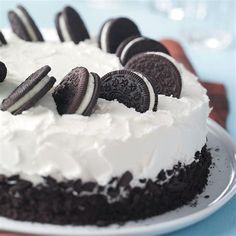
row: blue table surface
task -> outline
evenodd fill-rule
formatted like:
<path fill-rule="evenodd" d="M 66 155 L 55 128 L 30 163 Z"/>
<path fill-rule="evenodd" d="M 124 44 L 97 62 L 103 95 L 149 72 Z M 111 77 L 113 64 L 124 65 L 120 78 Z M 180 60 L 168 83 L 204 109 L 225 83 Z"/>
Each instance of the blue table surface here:
<path fill-rule="evenodd" d="M 97 34 L 103 22 L 108 18 L 118 16 L 127 16 L 133 19 L 139 26 L 143 35 L 157 39 L 166 38 L 171 38 L 179 40 L 185 48 L 187 54 L 201 78 L 208 81 L 223 83 L 226 87 L 229 101 L 230 111 L 227 123 L 228 130 L 232 137 L 236 140 L 236 100 L 235 96 L 236 88 L 236 50 L 235 46 L 236 28 L 236 12 L 234 0 L 228 0 L 232 6 L 232 11 L 230 17 L 228 28 L 233 37 L 233 40 L 230 46 L 223 50 L 217 49 L 196 48 L 189 44 L 182 34 L 183 24 L 181 21 L 173 21 L 157 13 L 152 6 L 152 1 L 140 0 L 119 1 L 117 0 L 90 0 L 84 1 L 78 0 L 70 1 L 62 0 L 58 1 L 54 0 L 49 1 L 29 0 L 0 0 L 0 28 L 7 28 L 9 25 L 6 15 L 8 10 L 13 8 L 18 3 L 25 5 L 36 21 L 40 26 L 45 28 L 54 27 L 54 19 L 55 13 L 62 9 L 66 5 L 74 6 L 79 11 L 85 22 L 90 32 Z M 174 236 L 201 235 L 219 235 L 236 236 L 236 196 L 231 201 L 213 215 L 201 222 L 180 231 L 170 234 Z M 220 1 L 208 0 L 217 5 Z M 191 26 L 191 20 L 184 24 Z M 219 22 L 215 21 L 215 28 Z M 207 22 L 204 22 L 204 26 L 207 27 Z"/>

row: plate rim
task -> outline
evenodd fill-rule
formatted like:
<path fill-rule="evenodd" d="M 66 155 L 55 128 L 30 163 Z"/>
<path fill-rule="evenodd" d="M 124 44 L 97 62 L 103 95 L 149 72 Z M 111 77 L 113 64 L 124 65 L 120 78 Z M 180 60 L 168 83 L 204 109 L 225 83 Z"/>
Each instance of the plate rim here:
<path fill-rule="evenodd" d="M 218 210 L 224 205 L 232 198 L 236 195 L 236 177 L 235 175 L 231 183 L 232 187 L 225 192 L 216 202 L 210 205 L 206 208 L 182 217 L 168 221 L 160 223 L 155 223 L 144 225 L 138 225 L 138 223 L 129 227 L 119 227 L 113 228 L 101 227 L 99 228 L 95 226 L 89 228 L 86 226 L 65 226 L 46 224 L 28 222 L 18 221 L 11 220 L 4 217 L 0 217 L 0 230 L 7 230 L 8 232 L 19 233 L 23 233 L 39 235 L 45 234 L 50 235 L 65 235 L 65 232 L 60 233 L 60 229 L 68 228 L 66 234 L 73 236 L 78 235 L 78 230 L 81 230 L 80 234 L 88 235 L 110 235 L 115 233 L 116 235 L 129 234 L 146 234 L 154 232 L 156 230 L 161 233 L 164 233 L 166 228 L 175 228 L 171 231 L 173 231 L 189 226 L 202 220 L 206 218 Z M 221 132 L 226 140 L 232 148 L 235 153 L 234 163 L 234 167 L 236 167 L 236 143 L 231 137 L 226 130 L 221 127 L 221 126 L 211 119 L 209 118 L 207 122 L 208 127 L 212 130 L 217 132 Z M 17 228 L 9 230 L 10 229 L 1 223 L 1 219 L 13 223 L 19 224 Z M 30 224 L 30 228 L 26 227 L 25 228 L 26 224 Z M 45 226 L 50 227 L 50 228 L 45 229 Z M 43 229 L 39 232 L 40 227 Z M 33 225 L 37 225 L 36 229 Z M 76 229 L 77 232 L 72 232 Z"/>

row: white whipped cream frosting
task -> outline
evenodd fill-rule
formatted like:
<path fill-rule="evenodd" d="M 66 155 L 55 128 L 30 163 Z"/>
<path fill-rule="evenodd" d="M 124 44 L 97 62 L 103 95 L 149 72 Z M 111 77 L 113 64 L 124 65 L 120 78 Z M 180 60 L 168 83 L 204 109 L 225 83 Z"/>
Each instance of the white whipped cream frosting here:
<path fill-rule="evenodd" d="M 50 92 L 32 108 L 20 115 L 16 116 L 0 111 L 0 173 L 8 175 L 19 174 L 23 177 L 37 183 L 43 179 L 39 176 L 50 175 L 58 180 L 80 178 L 85 181 L 96 181 L 103 186 L 114 176 L 119 176 L 128 170 L 133 173 L 134 179 L 143 178 L 154 178 L 163 169 L 171 168 L 179 161 L 185 163 L 192 163 L 195 152 L 200 150 L 206 142 L 207 128 L 207 118 L 210 112 L 206 91 L 199 83 L 196 77 L 171 58 L 165 55 L 169 59 L 177 66 L 180 71 L 182 79 L 182 90 L 180 99 L 159 95 L 158 112 L 149 111 L 142 114 L 115 101 L 107 101 L 100 98 L 94 113 L 89 117 L 82 116 L 77 114 L 60 116 L 56 110 L 56 106 Z M 57 83 L 72 69 L 77 66 L 85 66 L 90 71 L 96 72 L 101 76 L 108 72 L 121 68 L 118 59 L 115 55 L 107 54 L 98 49 L 96 45 L 89 41 L 82 42 L 78 45 L 71 43 L 36 43 L 24 42 L 13 37 L 9 42 L 8 46 L 0 48 L 0 59 L 8 66 L 8 74 L 6 80 L 0 84 L 0 103 L 20 83 L 34 71 L 47 64 L 51 66 L 50 76 L 56 77 Z"/>

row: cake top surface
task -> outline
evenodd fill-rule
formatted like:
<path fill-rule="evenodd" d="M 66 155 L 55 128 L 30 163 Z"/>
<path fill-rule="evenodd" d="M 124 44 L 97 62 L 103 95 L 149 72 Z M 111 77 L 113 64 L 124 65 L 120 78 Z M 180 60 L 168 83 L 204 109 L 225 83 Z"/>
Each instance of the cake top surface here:
<path fill-rule="evenodd" d="M 35 182 L 41 181 L 39 177 L 49 175 L 59 179 L 65 178 L 69 179 L 78 178 L 85 180 L 93 180 L 105 185 L 111 177 L 120 175 L 127 170 L 131 171 L 134 177 L 153 177 L 162 169 L 170 168 L 179 161 L 191 162 L 196 151 L 200 150 L 205 143 L 206 133 L 206 121 L 209 111 L 207 92 L 201 86 L 194 75 L 187 71 L 183 66 L 167 55 L 160 53 L 160 55 L 167 57 L 179 70 L 182 80 L 182 91 L 179 99 L 162 95 L 158 96 L 158 108 L 157 112 L 149 111 L 142 114 L 115 101 L 107 101 L 103 99 L 99 99 L 94 113 L 89 117 L 82 116 L 77 114 L 60 116 L 56 109 L 56 105 L 50 92 L 32 108 L 15 117 L 8 112 L 0 111 L 0 172 L 6 174 L 14 174 L 18 173 Z M 50 73 L 57 79 L 58 84 L 71 69 L 77 66 L 84 66 L 90 71 L 95 72 L 102 76 L 110 71 L 122 68 L 117 57 L 113 54 L 108 54 L 101 51 L 93 40 L 87 40 L 76 45 L 72 42 L 60 43 L 53 42 L 35 43 L 25 42 L 13 36 L 9 38 L 9 45 L 1 48 L 0 61 L 3 60 L 7 64 L 9 73 L 7 79 L 0 86 L 0 99 L 2 100 L 34 71 L 46 64 L 50 65 L 52 69 Z"/>

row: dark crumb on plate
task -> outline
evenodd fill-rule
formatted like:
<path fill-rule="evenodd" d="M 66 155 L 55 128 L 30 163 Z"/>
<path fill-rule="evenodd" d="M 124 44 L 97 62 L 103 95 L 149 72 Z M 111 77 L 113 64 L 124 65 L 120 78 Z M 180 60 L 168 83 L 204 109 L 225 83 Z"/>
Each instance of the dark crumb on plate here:
<path fill-rule="evenodd" d="M 188 205 L 191 207 L 196 207 L 198 202 L 196 201 L 198 200 L 194 200 Z"/>

